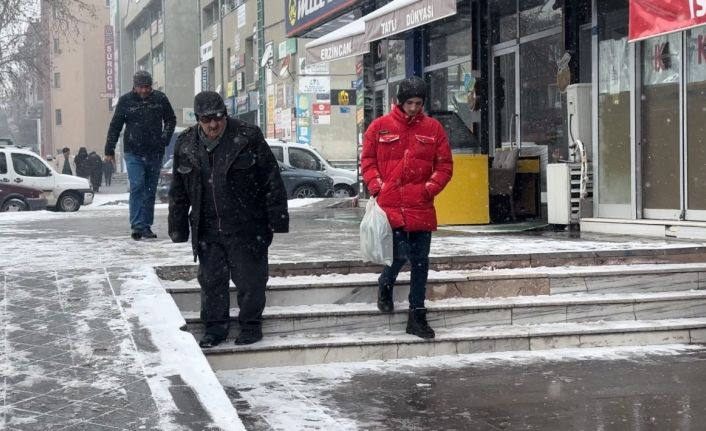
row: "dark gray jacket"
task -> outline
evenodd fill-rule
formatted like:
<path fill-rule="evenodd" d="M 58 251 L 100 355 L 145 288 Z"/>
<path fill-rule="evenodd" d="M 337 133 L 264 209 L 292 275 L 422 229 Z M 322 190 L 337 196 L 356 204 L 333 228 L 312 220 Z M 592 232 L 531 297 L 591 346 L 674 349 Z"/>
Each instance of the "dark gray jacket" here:
<path fill-rule="evenodd" d="M 214 160 L 211 178 L 213 178 L 214 202 L 219 214 L 227 214 L 229 233 L 237 235 L 240 241 L 265 241 L 268 247 L 274 233 L 283 233 L 289 231 L 289 218 L 286 193 L 277 162 L 259 128 L 239 120 L 228 117 L 228 123 L 218 149 L 218 161 Z M 208 160 L 205 149 L 198 136 L 198 126 L 194 126 L 181 133 L 175 145 L 172 181 L 169 198 L 168 232 L 173 242 L 186 242 L 191 231 L 192 246 L 196 260 L 203 214 L 202 207 L 204 186 L 202 164 Z"/>
<path fill-rule="evenodd" d="M 132 91 L 121 96 L 116 106 L 114 114 L 109 127 L 105 149 L 105 155 L 114 156 L 116 144 L 123 126 L 126 125 L 123 141 L 124 145 L 124 152 L 145 156 L 163 156 L 165 148 L 169 143 L 176 125 L 176 117 L 167 96 L 160 91 L 155 90 L 144 100 Z"/>

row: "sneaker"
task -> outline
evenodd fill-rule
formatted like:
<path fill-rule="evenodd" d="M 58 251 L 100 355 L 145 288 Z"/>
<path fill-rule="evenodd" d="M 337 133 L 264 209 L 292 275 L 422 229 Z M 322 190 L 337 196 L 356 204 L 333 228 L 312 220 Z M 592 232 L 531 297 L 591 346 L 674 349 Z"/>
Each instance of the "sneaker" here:
<path fill-rule="evenodd" d="M 220 337 L 212 334 L 205 334 L 201 339 L 199 342 L 199 346 L 202 348 L 209 348 L 214 347 L 221 343 L 224 339 L 224 337 Z"/>
<path fill-rule="evenodd" d="M 141 240 L 143 235 L 142 232 L 143 231 L 136 230 L 132 230 L 131 237 L 132 239 L 137 241 Z"/>
<path fill-rule="evenodd" d="M 142 237 L 146 239 L 156 239 L 157 237 L 157 235 L 152 232 L 150 227 L 146 227 L 148 228 L 143 229 L 142 233 Z"/>
<path fill-rule="evenodd" d="M 241 329 L 240 333 L 236 339 L 235 342 L 236 345 L 245 345 L 252 344 L 256 342 L 262 340 L 263 336 L 261 328 L 257 327 L 258 328 L 245 328 Z"/>

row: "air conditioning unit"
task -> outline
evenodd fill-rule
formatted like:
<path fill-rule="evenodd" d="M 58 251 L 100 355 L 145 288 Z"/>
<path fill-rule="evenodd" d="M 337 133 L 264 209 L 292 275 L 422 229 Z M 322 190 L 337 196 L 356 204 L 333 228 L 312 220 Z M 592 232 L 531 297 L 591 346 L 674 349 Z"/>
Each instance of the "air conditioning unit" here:
<path fill-rule="evenodd" d="M 581 217 L 588 217 L 592 215 L 585 212 L 591 208 L 592 196 L 592 170 L 589 163 L 585 187 L 585 196 L 581 197 L 581 163 L 555 163 L 547 165 L 547 200 L 548 224 L 569 225 L 578 224 Z"/>
<path fill-rule="evenodd" d="M 580 83 L 569 85 L 566 90 L 567 94 L 567 111 L 569 131 L 570 145 L 577 140 L 582 140 L 586 150 L 587 162 L 592 161 L 592 115 L 591 92 L 592 84 Z M 575 162 L 580 160 L 571 160 Z"/>

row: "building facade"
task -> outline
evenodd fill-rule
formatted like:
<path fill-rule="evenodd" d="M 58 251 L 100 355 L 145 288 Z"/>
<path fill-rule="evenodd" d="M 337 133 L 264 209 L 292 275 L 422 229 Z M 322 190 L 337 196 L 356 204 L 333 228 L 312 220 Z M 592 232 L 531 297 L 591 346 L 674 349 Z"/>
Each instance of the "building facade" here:
<path fill-rule="evenodd" d="M 43 89 L 43 93 L 44 143 L 42 151 L 43 155 L 56 155 L 61 153 L 62 148 L 69 147 L 74 155 L 80 147 L 86 147 L 89 152 L 95 151 L 102 155 L 105 142 L 106 131 L 112 114 L 111 101 L 112 95 L 106 92 L 105 76 L 106 70 L 104 59 L 105 53 L 104 33 L 105 27 L 109 25 L 109 9 L 104 0 L 91 0 L 87 2 L 94 8 L 95 17 L 78 17 L 82 20 L 78 25 L 78 34 L 64 35 L 50 35 L 49 47 L 48 82 Z M 43 2 L 42 18 L 50 21 L 52 17 L 50 3 Z"/>
<path fill-rule="evenodd" d="M 117 29 L 116 42 L 119 48 L 119 84 L 116 96 L 132 90 L 132 77 L 137 70 L 146 70 L 152 74 L 154 83 L 153 87 L 167 94 L 177 117 L 177 125 L 182 127 L 194 124 L 193 111 L 194 69 L 199 63 L 198 49 L 199 45 L 197 2 L 185 1 L 150 0 L 112 0 L 113 22 Z"/>

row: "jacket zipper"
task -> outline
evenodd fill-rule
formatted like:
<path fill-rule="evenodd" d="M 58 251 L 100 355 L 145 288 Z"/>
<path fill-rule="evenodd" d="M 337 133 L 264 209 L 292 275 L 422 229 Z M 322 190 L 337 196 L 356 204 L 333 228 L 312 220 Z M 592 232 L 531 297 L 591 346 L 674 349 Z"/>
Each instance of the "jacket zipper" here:
<path fill-rule="evenodd" d="M 214 173 L 216 165 L 216 160 L 214 156 L 214 162 L 212 167 L 211 168 L 211 175 L 210 179 L 211 183 L 212 196 L 215 210 L 218 222 L 218 228 L 219 234 L 222 230 L 221 227 L 221 220 L 218 209 L 217 204 L 215 193 L 215 188 Z"/>

